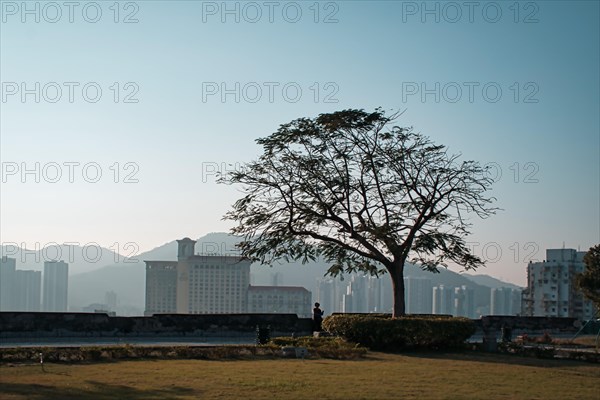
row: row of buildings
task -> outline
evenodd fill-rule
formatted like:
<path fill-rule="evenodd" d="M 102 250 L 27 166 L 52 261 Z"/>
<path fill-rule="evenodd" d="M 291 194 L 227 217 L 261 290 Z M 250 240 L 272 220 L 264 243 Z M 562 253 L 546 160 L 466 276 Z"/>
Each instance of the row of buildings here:
<path fill-rule="evenodd" d="M 195 241 L 186 238 L 178 241 L 178 261 L 146 261 L 146 315 L 158 313 L 295 313 L 302 317 L 311 317 L 312 293 L 303 287 L 277 286 L 277 276 L 272 286 L 250 286 L 250 261 L 239 257 L 194 255 Z M 457 286 L 433 285 L 432 280 L 425 277 L 405 277 L 406 312 L 410 314 L 446 314 L 476 318 L 482 315 L 507 315 L 573 317 L 587 321 L 595 316 L 592 302 L 584 298 L 576 286 L 576 276 L 585 270 L 583 259 L 585 253 L 571 249 L 547 249 L 545 260 L 527 264 L 527 287 L 522 291 L 509 288 L 491 288 L 488 306 L 477 304 L 473 288 L 468 285 Z M 63 261 L 46 261 L 43 272 L 16 269 L 16 259 L 3 256 L 0 260 L 0 311 L 31 311 L 64 312 L 68 310 L 68 264 Z M 354 275 L 340 279 L 319 279 L 317 299 L 326 313 L 341 312 L 355 313 L 390 312 L 392 308 L 392 292 L 389 279 Z M 116 305 L 116 294 L 108 291 L 105 305 L 89 305 L 89 309 L 113 309 Z"/>
<path fill-rule="evenodd" d="M 490 289 L 489 303 L 476 305 L 473 288 L 468 285 L 456 287 L 441 285 L 434 286 L 431 279 L 424 277 L 404 277 L 406 313 L 411 314 L 444 314 L 477 318 L 481 315 L 512 315 L 558 317 L 572 317 L 582 320 L 594 319 L 594 308 L 592 302 L 584 297 L 576 285 L 576 276 L 585 270 L 583 259 L 586 253 L 572 249 L 547 249 L 546 259 L 540 262 L 530 262 L 527 266 L 527 287 L 523 290 L 504 287 Z M 319 281 L 318 300 L 328 312 L 355 312 L 366 313 L 391 311 L 392 290 L 388 280 L 383 281 L 375 277 L 359 276 L 352 276 L 348 282 L 334 279 L 323 279 Z"/>
<path fill-rule="evenodd" d="M 146 315 L 157 313 L 295 313 L 302 317 L 309 317 L 311 313 L 312 293 L 302 287 L 278 286 L 250 286 L 250 261 L 241 257 L 194 255 L 195 241 L 186 238 L 178 241 L 178 261 L 146 261 Z M 482 315 L 509 315 L 573 317 L 584 320 L 593 318 L 593 305 L 576 289 L 575 276 L 584 271 L 583 257 L 586 252 L 578 252 L 572 249 L 548 249 L 547 260 L 540 262 L 530 262 L 527 267 L 528 287 L 523 291 L 511 288 L 491 288 L 485 305 L 476 304 L 475 289 L 468 285 L 457 286 L 433 285 L 432 280 L 425 277 L 404 277 L 406 312 L 410 314 L 443 314 L 476 318 Z M 392 292 L 389 280 L 367 276 L 353 275 L 345 279 L 319 279 L 317 299 L 327 314 L 335 312 L 357 313 L 390 312 L 392 308 Z"/>
<path fill-rule="evenodd" d="M 63 261 L 45 261 L 43 275 L 41 271 L 16 269 L 16 259 L 4 256 L 0 260 L 0 311 L 33 311 L 62 312 L 67 311 L 68 288 L 68 264 Z"/>
<path fill-rule="evenodd" d="M 406 314 L 440 314 L 478 318 L 481 314 L 498 315 L 515 315 L 520 313 L 521 291 L 509 288 L 492 288 L 488 305 L 481 307 L 476 304 L 474 288 L 468 285 L 463 285 L 454 287 L 442 284 L 434 285 L 431 279 L 424 277 L 404 277 Z M 352 275 L 348 282 L 331 278 L 319 280 L 318 293 L 318 300 L 328 312 L 359 313 L 389 313 L 392 309 L 392 289 L 389 279 L 382 279 L 368 276 Z"/>
<path fill-rule="evenodd" d="M 241 257 L 200 255 L 194 254 L 196 241 L 185 238 L 177 241 L 178 249 L 177 261 L 146 261 L 146 302 L 145 315 L 160 313 L 207 314 L 232 313 L 294 313 L 301 317 L 311 317 L 312 293 L 303 287 L 279 286 L 250 286 L 250 261 Z"/>

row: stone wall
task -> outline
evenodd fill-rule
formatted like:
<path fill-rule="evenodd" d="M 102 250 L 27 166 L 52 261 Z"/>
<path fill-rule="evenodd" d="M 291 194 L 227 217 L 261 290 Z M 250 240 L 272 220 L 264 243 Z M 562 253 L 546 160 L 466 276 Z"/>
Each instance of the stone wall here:
<path fill-rule="evenodd" d="M 263 327 L 270 326 L 272 336 L 285 335 L 310 335 L 312 331 L 312 319 L 300 319 L 294 314 L 216 314 L 212 315 L 160 314 L 147 317 L 113 317 L 100 313 L 55 313 L 33 312 L 0 312 L 0 338 L 16 338 L 95 337 L 231 337 L 250 336 L 255 334 L 257 326 Z"/>
<path fill-rule="evenodd" d="M 553 317 L 535 317 L 513 316 L 484 316 L 474 322 L 484 330 L 497 330 L 503 327 L 522 330 L 532 332 L 544 331 L 553 332 L 576 332 L 581 326 L 581 322 L 575 318 Z"/>

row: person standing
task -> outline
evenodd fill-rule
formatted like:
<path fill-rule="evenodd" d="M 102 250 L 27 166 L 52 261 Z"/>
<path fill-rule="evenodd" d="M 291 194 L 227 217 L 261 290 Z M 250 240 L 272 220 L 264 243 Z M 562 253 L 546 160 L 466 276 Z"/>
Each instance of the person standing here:
<path fill-rule="evenodd" d="M 322 323 L 324 311 L 320 309 L 320 303 L 316 302 L 315 305 L 313 309 L 313 323 L 314 329 L 312 330 L 319 332 L 322 330 Z"/>

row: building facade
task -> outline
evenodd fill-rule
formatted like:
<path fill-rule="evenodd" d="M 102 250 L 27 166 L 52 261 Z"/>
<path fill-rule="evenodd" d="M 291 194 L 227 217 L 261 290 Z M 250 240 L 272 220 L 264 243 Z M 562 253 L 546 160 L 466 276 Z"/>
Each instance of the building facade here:
<path fill-rule="evenodd" d="M 17 288 L 15 298 L 15 311 L 38 312 L 41 308 L 41 289 L 42 275 L 41 271 L 25 270 L 16 270 L 15 278 L 16 288 Z"/>
<path fill-rule="evenodd" d="M 454 288 L 447 287 L 442 284 L 433 288 L 432 293 L 432 313 L 437 314 L 452 315 L 454 311 L 454 300 L 453 296 L 454 292 Z"/>
<path fill-rule="evenodd" d="M 521 292 L 520 290 L 503 287 L 504 288 L 492 288 L 490 293 L 490 315 L 521 315 Z"/>
<path fill-rule="evenodd" d="M 16 267 L 16 259 L 3 256 L 0 260 L 0 311 L 13 311 L 15 306 L 15 291 L 16 287 L 15 283 Z"/>
<path fill-rule="evenodd" d="M 43 284 L 43 310 L 46 312 L 64 312 L 68 311 L 68 264 L 61 260 L 62 261 L 48 261 L 44 262 Z"/>
<path fill-rule="evenodd" d="M 178 261 L 146 261 L 146 304 L 145 315 L 151 315 L 155 313 L 211 314 L 228 313 L 240 313 L 247 312 L 248 292 L 250 277 L 250 261 L 237 256 L 216 256 L 194 255 L 196 241 L 185 238 L 178 241 Z"/>
<path fill-rule="evenodd" d="M 463 284 L 462 286 L 454 288 L 454 300 L 453 315 L 456 316 L 471 318 L 475 318 L 475 299 L 474 290 L 470 287 Z"/>
<path fill-rule="evenodd" d="M 582 260 L 586 252 L 580 252 L 573 249 L 546 249 L 546 260 L 539 262 L 530 262 L 527 267 L 527 278 L 528 284 L 522 295 L 522 315 L 527 316 L 572 317 L 582 320 L 588 320 L 592 318 L 594 313 L 592 302 L 586 299 L 576 286 L 575 280 L 577 275 L 585 271 L 585 265 Z"/>
<path fill-rule="evenodd" d="M 167 313 L 177 313 L 177 303 L 176 299 L 177 291 L 177 262 L 173 261 L 145 261 L 146 267 L 145 315 L 150 316 L 154 314 Z"/>
<path fill-rule="evenodd" d="M 16 269 L 16 259 L 4 256 L 0 261 L 0 311 L 16 311 L 37 312 L 41 310 L 41 295 L 42 275 L 41 271 L 25 270 Z"/>
<path fill-rule="evenodd" d="M 431 279 L 423 277 L 404 277 L 405 297 L 405 309 L 407 314 L 432 314 L 432 298 L 433 288 Z"/>
<path fill-rule="evenodd" d="M 279 286 L 250 286 L 248 289 L 248 312 L 253 313 L 289 313 L 296 314 L 301 318 L 310 318 L 312 311 L 312 293 L 303 287 Z"/>

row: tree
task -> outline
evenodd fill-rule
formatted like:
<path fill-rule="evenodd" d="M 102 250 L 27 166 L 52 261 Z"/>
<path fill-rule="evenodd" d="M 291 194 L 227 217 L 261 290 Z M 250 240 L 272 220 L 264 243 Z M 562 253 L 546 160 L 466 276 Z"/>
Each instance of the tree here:
<path fill-rule="evenodd" d="M 591 247 L 585 255 L 583 259 L 586 268 L 584 272 L 577 277 L 577 284 L 581 291 L 583 292 L 584 296 L 591 300 L 600 311 L 600 243 L 598 245 Z"/>
<path fill-rule="evenodd" d="M 320 115 L 315 119 L 301 118 L 283 125 L 268 137 L 256 139 L 265 151 L 258 160 L 247 163 L 241 169 L 219 178 L 221 183 L 242 184 L 243 195 L 223 217 L 237 222 L 231 233 L 243 236 L 240 248 L 243 255 L 255 261 L 271 263 L 277 260 L 308 262 L 322 256 L 331 266 L 327 273 L 331 275 L 360 271 L 376 275 L 387 272 L 392 280 L 394 300 L 394 317 L 405 315 L 403 270 L 407 261 L 419 264 L 423 269 L 437 272 L 438 267 L 451 260 L 470 270 L 483 264 L 481 259 L 472 254 L 465 241 L 471 225 L 467 217 L 470 213 L 485 219 L 496 211 L 490 206 L 494 199 L 484 196 L 492 183 L 484 168 L 474 161 L 459 162 L 459 155 L 449 155 L 446 148 L 409 128 L 402 128 L 393 124 L 399 113 L 388 116 L 379 108 L 370 113 L 353 109 Z"/>

